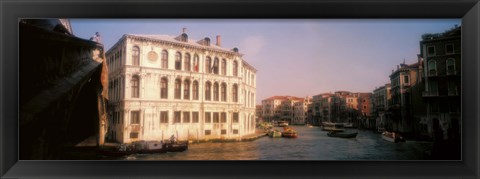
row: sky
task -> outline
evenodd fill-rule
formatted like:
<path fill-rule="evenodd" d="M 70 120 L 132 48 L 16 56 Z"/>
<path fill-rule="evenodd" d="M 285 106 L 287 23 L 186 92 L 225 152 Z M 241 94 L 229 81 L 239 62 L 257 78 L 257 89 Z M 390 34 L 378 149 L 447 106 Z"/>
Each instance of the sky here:
<path fill-rule="evenodd" d="M 240 53 L 244 54 L 243 59 L 257 69 L 257 104 L 261 104 L 261 100 L 278 95 L 287 95 L 300 97 L 311 96 L 327 92 L 343 91 L 360 92 L 371 92 L 376 88 L 389 82 L 389 76 L 395 67 L 404 61 L 408 64 L 417 62 L 417 56 L 420 52 L 419 42 L 423 33 L 440 33 L 450 29 L 457 25 L 461 26 L 461 19 L 70 19 L 74 35 L 81 38 L 88 39 L 99 31 L 106 50 L 110 49 L 124 34 L 160 34 L 176 36 L 181 34 L 183 28 L 187 28 L 189 39 L 198 40 L 208 36 L 214 43 L 216 35 L 221 35 L 222 41 L 222 47 L 230 49 L 237 47 Z"/>

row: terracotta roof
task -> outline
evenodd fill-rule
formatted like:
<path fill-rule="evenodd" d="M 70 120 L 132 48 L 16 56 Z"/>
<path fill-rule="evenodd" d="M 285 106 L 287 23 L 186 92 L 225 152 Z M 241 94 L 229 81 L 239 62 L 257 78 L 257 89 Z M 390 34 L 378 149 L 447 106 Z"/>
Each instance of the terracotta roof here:
<path fill-rule="evenodd" d="M 304 100 L 304 98 L 301 98 L 293 96 L 273 96 L 264 100 L 286 100 L 290 99 L 295 100 Z"/>

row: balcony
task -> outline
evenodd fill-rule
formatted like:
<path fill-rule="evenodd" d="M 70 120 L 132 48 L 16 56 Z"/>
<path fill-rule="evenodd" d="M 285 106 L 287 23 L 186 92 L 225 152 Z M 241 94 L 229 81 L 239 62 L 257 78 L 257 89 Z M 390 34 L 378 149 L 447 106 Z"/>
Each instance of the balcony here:
<path fill-rule="evenodd" d="M 428 72 L 428 77 L 434 77 L 438 76 L 437 71 L 435 70 L 431 70 L 429 71 Z"/>
<path fill-rule="evenodd" d="M 423 91 L 422 96 L 425 97 L 438 97 L 439 96 L 438 91 Z"/>

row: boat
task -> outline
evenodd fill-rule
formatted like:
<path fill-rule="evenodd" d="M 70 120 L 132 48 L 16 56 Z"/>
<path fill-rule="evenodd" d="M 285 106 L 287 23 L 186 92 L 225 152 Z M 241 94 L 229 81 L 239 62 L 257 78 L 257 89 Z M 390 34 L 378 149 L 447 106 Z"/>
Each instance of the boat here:
<path fill-rule="evenodd" d="M 284 131 L 282 133 L 282 137 L 290 138 L 294 138 L 298 137 L 298 135 L 296 131 L 289 127 L 284 127 Z"/>
<path fill-rule="evenodd" d="M 280 127 L 284 127 L 289 125 L 290 124 L 286 121 L 278 121 L 276 124 L 276 126 Z"/>
<path fill-rule="evenodd" d="M 308 124 L 306 124 L 307 127 L 312 128 L 313 126 L 314 125 Z"/>
<path fill-rule="evenodd" d="M 347 128 L 354 128 L 353 123 L 343 123 L 344 127 Z"/>
<path fill-rule="evenodd" d="M 339 132 L 331 131 L 326 134 L 330 137 L 333 137 L 348 138 L 355 138 L 357 136 L 358 132 Z"/>
<path fill-rule="evenodd" d="M 383 127 L 378 127 L 377 129 L 377 133 L 382 133 L 386 131 L 387 130 Z"/>
<path fill-rule="evenodd" d="M 282 132 L 281 132 L 277 130 L 270 130 L 267 135 L 270 137 L 274 138 L 278 137 L 282 137 Z"/>
<path fill-rule="evenodd" d="M 188 149 L 188 141 L 176 141 L 166 140 L 165 143 L 165 150 L 168 152 L 180 152 L 184 151 Z"/>
<path fill-rule="evenodd" d="M 121 144 L 117 147 L 104 147 L 100 148 L 99 153 L 106 156 L 110 156 L 119 157 L 127 155 L 136 154 L 149 154 L 162 153 L 166 153 L 167 151 L 165 144 L 160 141 L 136 141 L 131 143 Z"/>
<path fill-rule="evenodd" d="M 345 131 L 344 124 L 342 123 L 337 123 L 326 122 L 322 123 L 322 130 L 326 131 L 330 131 L 341 132 Z"/>
<path fill-rule="evenodd" d="M 401 142 L 405 142 L 405 140 L 402 136 L 397 133 L 393 132 L 392 132 L 385 131 L 381 134 L 383 139 L 390 142 L 396 143 Z"/>

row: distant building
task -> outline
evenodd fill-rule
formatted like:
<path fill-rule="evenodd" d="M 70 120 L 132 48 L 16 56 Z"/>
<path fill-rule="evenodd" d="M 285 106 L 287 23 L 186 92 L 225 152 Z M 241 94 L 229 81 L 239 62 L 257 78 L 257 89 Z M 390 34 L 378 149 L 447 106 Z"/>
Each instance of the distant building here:
<path fill-rule="evenodd" d="M 357 123 L 359 118 L 363 113 L 367 117 L 371 117 L 371 102 L 370 98 L 369 93 L 354 93 L 347 91 L 337 91 L 333 93 L 324 93 L 312 96 L 312 103 L 308 105 L 307 110 L 307 114 L 308 120 L 314 125 L 321 125 L 322 122 Z"/>
<path fill-rule="evenodd" d="M 269 98 L 262 100 L 263 115 L 263 119 L 266 121 L 278 121 L 282 120 L 287 121 L 290 123 L 292 123 L 294 119 L 294 105 L 295 103 L 303 101 L 305 99 L 301 98 L 292 96 L 274 96 Z"/>
<path fill-rule="evenodd" d="M 264 106 L 260 105 L 256 105 L 255 111 L 256 109 L 256 114 L 257 122 L 259 122 L 263 121 L 263 109 L 262 107 Z"/>
<path fill-rule="evenodd" d="M 358 97 L 358 112 L 360 117 L 361 115 L 360 119 L 362 122 L 362 126 L 363 128 L 372 129 L 376 129 L 376 122 L 374 117 L 372 117 L 373 115 L 373 106 L 372 93 L 357 93 L 353 95 Z"/>
<path fill-rule="evenodd" d="M 247 63 L 242 57 L 237 48 L 227 49 L 221 46 L 221 38 L 217 36 L 216 42 L 210 42 L 210 38 L 206 37 L 199 40 L 190 40 L 185 30 L 179 36 L 159 35 L 125 34 L 106 54 L 109 66 L 110 91 L 109 96 L 109 116 L 110 122 L 109 139 L 125 143 L 140 140 L 162 140 L 174 135 L 180 140 L 231 138 L 238 138 L 255 132 L 256 69 Z"/>
<path fill-rule="evenodd" d="M 386 112 L 389 107 L 389 102 L 391 98 L 391 92 L 390 94 L 391 87 L 390 83 L 389 83 L 377 88 L 373 91 L 372 102 L 373 100 L 373 116 L 375 116 L 376 120 L 376 126 L 378 127 L 385 128 L 386 116 Z"/>
<path fill-rule="evenodd" d="M 294 103 L 293 110 L 293 117 L 292 124 L 303 124 L 307 123 L 307 115 L 308 105 L 312 103 L 312 98 L 311 96 L 307 96 L 302 100 Z"/>
<path fill-rule="evenodd" d="M 433 34 L 424 34 L 420 42 L 421 52 L 420 56 L 424 59 L 424 63 L 425 89 L 423 93 L 423 97 L 426 102 L 427 106 L 426 116 L 421 121 L 422 127 L 422 131 L 437 139 L 452 139 L 459 140 L 461 124 L 461 89 L 461 27 L 457 26 L 443 33 Z"/>

